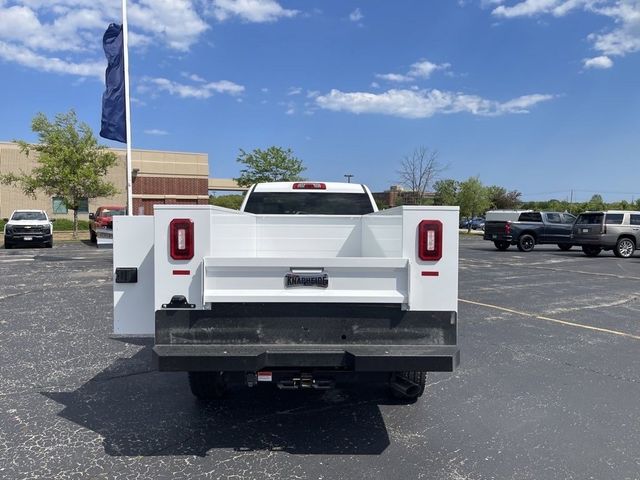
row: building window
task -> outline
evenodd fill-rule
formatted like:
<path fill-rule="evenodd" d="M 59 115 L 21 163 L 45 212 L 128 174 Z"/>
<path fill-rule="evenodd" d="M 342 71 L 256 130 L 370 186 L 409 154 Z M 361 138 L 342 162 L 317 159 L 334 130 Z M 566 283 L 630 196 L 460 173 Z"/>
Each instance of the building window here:
<path fill-rule="evenodd" d="M 54 214 L 67 214 L 68 210 L 65 204 L 63 199 L 60 197 L 53 197 L 52 200 L 52 210 Z"/>
<path fill-rule="evenodd" d="M 88 203 L 88 198 L 84 198 L 79 200 L 79 204 L 78 213 L 87 213 L 89 212 Z"/>
<path fill-rule="evenodd" d="M 68 209 L 65 204 L 63 199 L 60 197 L 52 197 L 52 210 L 54 214 L 68 214 Z M 79 200 L 79 204 L 78 213 L 88 213 L 88 198 L 84 198 Z"/>

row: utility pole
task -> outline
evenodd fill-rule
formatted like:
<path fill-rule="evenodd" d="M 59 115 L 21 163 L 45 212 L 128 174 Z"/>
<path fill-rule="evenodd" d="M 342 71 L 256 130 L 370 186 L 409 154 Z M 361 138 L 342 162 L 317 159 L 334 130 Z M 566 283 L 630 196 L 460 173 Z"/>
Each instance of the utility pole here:
<path fill-rule="evenodd" d="M 344 177 L 346 177 L 349 184 L 350 182 L 351 184 L 351 178 L 355 176 L 352 174 L 345 174 Z"/>

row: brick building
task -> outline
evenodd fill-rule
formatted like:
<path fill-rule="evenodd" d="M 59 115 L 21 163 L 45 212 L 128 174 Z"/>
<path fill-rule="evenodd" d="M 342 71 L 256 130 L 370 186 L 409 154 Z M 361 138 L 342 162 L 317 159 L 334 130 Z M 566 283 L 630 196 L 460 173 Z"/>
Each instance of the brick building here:
<path fill-rule="evenodd" d="M 409 205 L 428 204 L 432 203 L 435 195 L 433 192 L 427 192 L 422 196 L 416 192 L 405 190 L 400 186 L 396 185 L 392 185 L 389 189 L 383 192 L 374 192 L 373 195 L 379 208 L 390 208 L 401 205 Z"/>
<path fill-rule="evenodd" d="M 208 154 L 141 150 L 133 149 L 132 154 L 133 208 L 134 214 L 151 214 L 153 204 L 208 204 Z M 40 194 L 35 199 L 25 196 L 19 188 L 0 184 L 0 218 L 8 217 L 15 209 L 26 208 L 43 209 L 53 218 L 72 218 L 72 211 L 68 211 L 59 199 Z M 88 213 L 95 211 L 99 205 L 126 205 L 126 153 L 124 149 L 112 149 L 118 155 L 118 163 L 107 173 L 107 179 L 116 185 L 118 193 L 112 197 L 89 199 L 80 211 L 80 218 L 88 218 Z M 17 144 L 8 142 L 0 142 L 0 174 L 31 170 L 37 163 L 33 155 L 28 157 L 20 152 Z"/>

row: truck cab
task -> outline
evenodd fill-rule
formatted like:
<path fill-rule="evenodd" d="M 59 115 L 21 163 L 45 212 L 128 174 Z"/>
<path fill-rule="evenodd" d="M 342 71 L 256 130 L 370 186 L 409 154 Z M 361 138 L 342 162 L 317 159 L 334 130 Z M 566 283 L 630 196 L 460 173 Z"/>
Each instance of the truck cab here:
<path fill-rule="evenodd" d="M 192 392 L 202 400 L 220 396 L 228 385 L 271 383 L 282 389 L 307 388 L 330 388 L 342 382 L 371 382 L 388 384 L 393 395 L 411 402 L 423 394 L 427 371 L 453 371 L 459 363 L 457 301 L 458 275 L 458 207 L 404 206 L 379 212 L 366 185 L 326 182 L 279 182 L 254 185 L 248 192 L 240 211 L 211 206 L 155 205 L 153 216 L 114 217 L 114 333 L 124 335 L 154 334 L 154 359 L 160 371 L 187 371 Z"/>

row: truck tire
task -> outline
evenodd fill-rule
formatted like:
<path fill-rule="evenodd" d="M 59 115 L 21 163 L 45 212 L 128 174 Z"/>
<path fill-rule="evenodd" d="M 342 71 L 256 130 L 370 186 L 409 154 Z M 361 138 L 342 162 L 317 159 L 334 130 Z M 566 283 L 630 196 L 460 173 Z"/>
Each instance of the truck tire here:
<path fill-rule="evenodd" d="M 224 378 L 224 372 L 199 372 L 190 371 L 188 374 L 189 383 L 192 394 L 201 400 L 205 401 L 218 399 L 222 397 L 226 390 L 226 382 Z"/>
<path fill-rule="evenodd" d="M 618 240 L 614 249 L 614 253 L 616 257 L 623 258 L 630 258 L 633 254 L 635 250 L 636 246 L 634 241 L 627 237 L 623 237 Z"/>
<path fill-rule="evenodd" d="M 529 252 L 533 250 L 535 246 L 535 238 L 530 234 L 523 234 L 518 238 L 517 245 L 518 250 L 522 252 Z"/>
<path fill-rule="evenodd" d="M 424 392 L 426 383 L 426 372 L 412 371 L 406 372 L 397 372 L 392 375 L 390 383 L 390 390 L 392 397 L 407 403 L 412 403 L 422 396 Z M 403 392 L 391 386 L 396 379 L 402 380 L 405 379 L 414 385 L 407 391 Z"/>
<path fill-rule="evenodd" d="M 594 257 L 598 255 L 602 251 L 601 247 L 589 245 L 584 245 L 586 246 L 582 246 L 582 250 L 585 255 L 589 257 Z"/>
<path fill-rule="evenodd" d="M 510 243 L 506 241 L 494 241 L 494 244 L 497 249 L 501 251 L 505 251 L 510 247 Z"/>
<path fill-rule="evenodd" d="M 558 248 L 562 251 L 569 251 L 573 246 L 572 244 L 560 243 L 562 244 L 557 244 Z"/>

